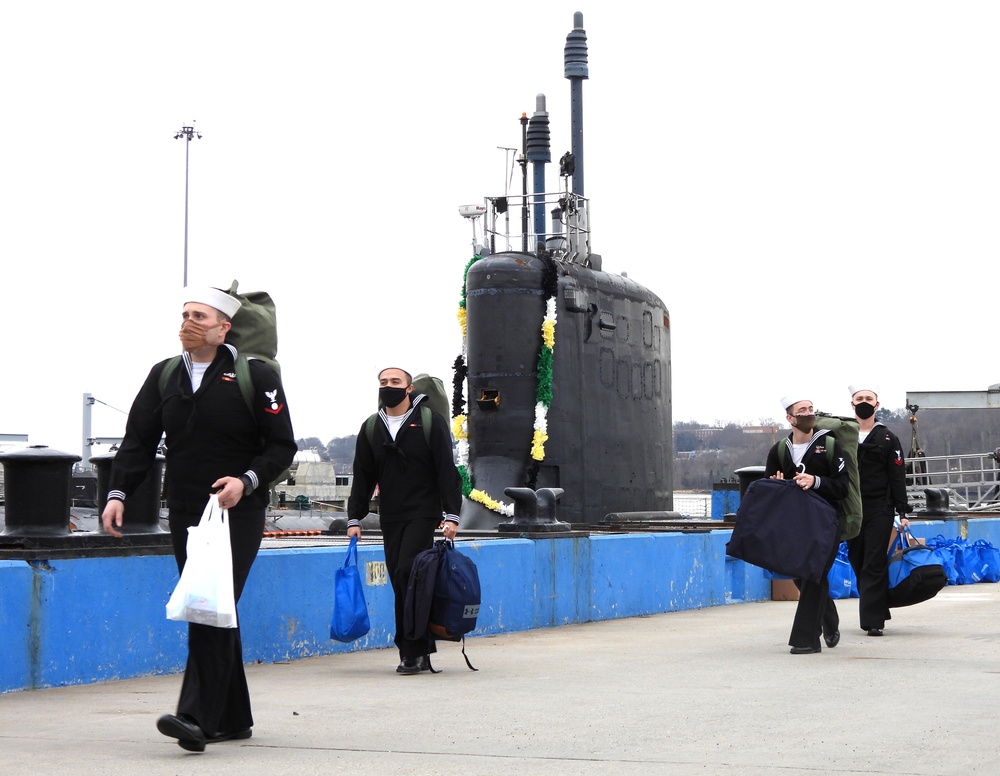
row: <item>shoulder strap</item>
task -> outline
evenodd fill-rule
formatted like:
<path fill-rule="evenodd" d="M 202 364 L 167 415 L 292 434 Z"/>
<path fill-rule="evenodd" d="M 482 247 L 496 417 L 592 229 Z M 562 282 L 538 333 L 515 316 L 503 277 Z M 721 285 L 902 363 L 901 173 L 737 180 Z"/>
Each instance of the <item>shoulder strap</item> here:
<path fill-rule="evenodd" d="M 430 448 L 431 425 L 433 421 L 432 411 L 429 407 L 422 403 L 420 406 L 421 414 L 421 419 L 425 441 Z"/>
<path fill-rule="evenodd" d="M 235 360 L 235 370 L 237 378 L 237 382 L 244 400 L 252 415 L 254 413 L 253 400 L 254 387 L 247 358 L 239 354 Z"/>
<path fill-rule="evenodd" d="M 166 385 L 170 377 L 176 370 L 181 361 L 181 356 L 177 355 L 167 361 L 160 373 L 158 380 L 158 388 L 161 399 L 162 399 Z"/>
<path fill-rule="evenodd" d="M 376 422 L 378 418 L 378 413 L 374 413 L 366 420 L 365 427 L 365 434 L 369 442 L 369 445 L 374 448 L 374 431 Z"/>

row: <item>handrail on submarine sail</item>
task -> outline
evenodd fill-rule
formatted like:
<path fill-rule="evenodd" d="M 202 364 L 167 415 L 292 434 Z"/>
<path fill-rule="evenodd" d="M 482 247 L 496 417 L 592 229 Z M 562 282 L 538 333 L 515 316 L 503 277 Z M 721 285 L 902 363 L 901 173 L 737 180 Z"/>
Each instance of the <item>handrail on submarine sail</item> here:
<path fill-rule="evenodd" d="M 500 216 L 527 203 L 535 205 L 541 202 L 551 217 L 551 229 L 533 227 L 528 230 L 528 253 L 538 253 L 541 247 L 553 258 L 566 262 L 588 264 L 591 256 L 589 217 L 590 199 L 564 191 L 524 195 L 512 194 L 485 198 L 485 204 L 487 209 L 484 227 L 484 244 L 480 253 L 485 254 L 515 250 L 512 240 L 522 241 L 523 234 L 511 235 L 509 228 L 509 219 L 503 219 L 504 227 L 500 226 Z"/>

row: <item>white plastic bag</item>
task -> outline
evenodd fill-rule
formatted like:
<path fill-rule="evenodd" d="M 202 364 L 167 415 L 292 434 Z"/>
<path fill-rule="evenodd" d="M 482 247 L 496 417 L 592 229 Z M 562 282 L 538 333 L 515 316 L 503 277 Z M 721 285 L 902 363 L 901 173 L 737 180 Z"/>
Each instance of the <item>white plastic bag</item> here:
<path fill-rule="evenodd" d="M 167 619 L 185 621 L 223 628 L 237 628 L 237 618 L 234 594 L 232 557 L 228 521 L 228 511 L 220 508 L 217 495 L 211 495 L 198 525 L 189 527 L 186 547 L 187 557 L 180 579 L 166 606 Z"/>

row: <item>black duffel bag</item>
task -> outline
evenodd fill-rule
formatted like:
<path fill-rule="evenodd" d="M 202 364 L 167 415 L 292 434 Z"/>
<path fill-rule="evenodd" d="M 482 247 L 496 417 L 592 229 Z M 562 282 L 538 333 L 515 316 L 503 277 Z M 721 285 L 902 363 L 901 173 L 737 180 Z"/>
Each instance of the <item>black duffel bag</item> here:
<path fill-rule="evenodd" d="M 909 531 L 905 529 L 898 532 L 890 550 L 888 561 L 888 574 L 889 580 L 888 605 L 891 609 L 913 605 L 933 598 L 947 583 L 947 577 L 939 558 L 932 548 L 920 543 L 912 537 Z"/>

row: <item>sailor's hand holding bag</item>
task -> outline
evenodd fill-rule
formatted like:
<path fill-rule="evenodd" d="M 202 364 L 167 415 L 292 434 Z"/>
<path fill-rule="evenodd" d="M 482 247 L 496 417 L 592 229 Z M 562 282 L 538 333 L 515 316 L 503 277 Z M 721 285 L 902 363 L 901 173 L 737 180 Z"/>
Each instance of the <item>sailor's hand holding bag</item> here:
<path fill-rule="evenodd" d="M 230 540 L 228 511 L 219 507 L 218 496 L 211 495 L 198 525 L 189 527 L 186 548 L 187 558 L 179 581 L 166 607 L 167 618 L 223 628 L 237 628 L 237 618 L 234 592 L 232 554 Z"/>

